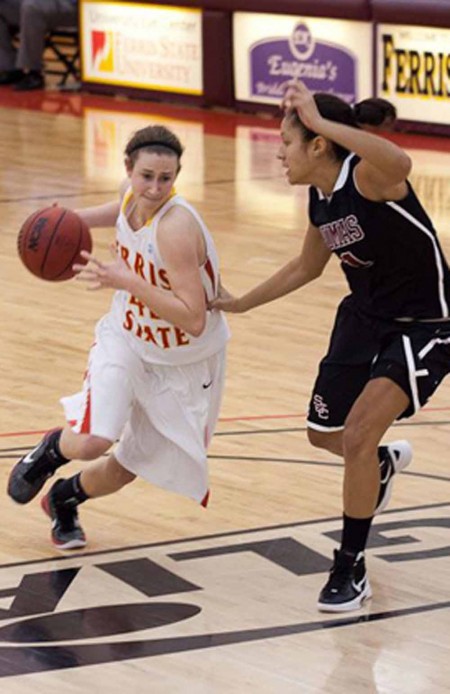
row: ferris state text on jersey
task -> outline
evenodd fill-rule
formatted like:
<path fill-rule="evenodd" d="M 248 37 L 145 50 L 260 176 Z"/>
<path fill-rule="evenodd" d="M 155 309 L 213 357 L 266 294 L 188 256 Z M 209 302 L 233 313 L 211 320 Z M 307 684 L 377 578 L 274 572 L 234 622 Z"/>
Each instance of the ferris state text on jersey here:
<path fill-rule="evenodd" d="M 128 302 L 129 308 L 125 310 L 125 316 L 122 325 L 124 330 L 134 333 L 136 337 L 163 349 L 186 346 L 190 344 L 189 335 L 179 328 L 165 322 L 145 304 L 133 295 L 128 295 Z M 137 252 L 134 257 L 133 264 L 130 264 L 130 249 L 117 243 L 119 252 L 121 257 L 134 272 L 154 286 L 164 290 L 171 291 L 171 286 L 167 275 L 167 271 L 163 268 L 156 268 L 154 263 L 149 260 L 145 263 L 144 257 Z M 145 323 L 140 321 L 139 318 L 147 319 Z M 162 323 L 159 326 L 156 322 Z"/>
<path fill-rule="evenodd" d="M 360 159 L 352 153 L 344 162 L 331 196 L 325 196 L 318 188 L 310 187 L 309 214 L 311 223 L 318 228 L 327 247 L 339 257 L 351 291 L 359 308 L 369 314 L 389 319 L 429 320 L 450 318 L 450 272 L 431 221 L 417 198 L 411 185 L 407 182 L 407 195 L 400 201 L 375 202 L 364 198 L 358 190 L 354 178 L 354 169 Z"/>
<path fill-rule="evenodd" d="M 117 290 L 114 295 L 108 319 L 113 328 L 124 336 L 132 348 L 146 362 L 175 365 L 187 364 L 207 358 L 221 349 L 230 338 L 227 323 L 221 311 L 207 311 L 205 328 L 200 336 L 193 336 L 162 318 L 156 312 L 137 297 L 124 290 Z M 128 223 L 126 211 L 132 199 L 131 189 L 125 194 L 116 226 L 116 245 L 118 253 L 132 271 L 151 285 L 165 291 L 172 292 L 170 280 L 158 246 L 158 226 L 163 217 L 175 206 L 183 207 L 196 220 L 205 242 L 205 261 L 199 268 L 200 277 L 207 303 L 216 296 L 219 282 L 219 270 L 217 253 L 210 233 L 197 211 L 181 196 L 175 193 L 169 198 L 150 220 L 137 230 L 133 230 Z"/>

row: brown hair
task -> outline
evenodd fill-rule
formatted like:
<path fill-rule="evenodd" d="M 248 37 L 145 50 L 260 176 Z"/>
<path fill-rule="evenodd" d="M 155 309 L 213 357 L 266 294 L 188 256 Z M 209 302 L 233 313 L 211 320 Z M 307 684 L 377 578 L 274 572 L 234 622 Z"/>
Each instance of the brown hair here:
<path fill-rule="evenodd" d="M 134 133 L 134 134 L 128 142 L 125 149 L 125 154 L 133 167 L 140 151 L 144 150 L 158 154 L 171 154 L 177 157 L 178 161 L 178 169 L 180 166 L 179 161 L 183 152 L 183 147 L 176 135 L 164 126 L 156 125 L 143 128 Z"/>

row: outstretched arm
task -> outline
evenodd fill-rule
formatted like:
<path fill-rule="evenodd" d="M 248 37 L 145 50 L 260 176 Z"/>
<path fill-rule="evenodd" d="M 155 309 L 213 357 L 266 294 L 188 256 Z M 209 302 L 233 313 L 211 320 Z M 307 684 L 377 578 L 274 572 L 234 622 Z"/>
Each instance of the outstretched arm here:
<path fill-rule="evenodd" d="M 120 210 L 120 201 L 114 201 L 101 205 L 78 209 L 74 211 L 83 219 L 90 228 L 101 227 L 114 227 Z"/>
<path fill-rule="evenodd" d="M 268 303 L 298 289 L 319 277 L 322 273 L 331 255 L 331 251 L 325 246 L 319 231 L 315 226 L 309 225 L 300 255 L 294 258 L 273 275 L 239 298 L 232 297 L 223 287 L 218 298 L 211 303 L 211 307 L 234 313 L 242 313 L 263 304 Z"/>
<path fill-rule="evenodd" d="M 119 199 L 114 201 L 91 207 L 76 209 L 75 211 L 86 223 L 90 228 L 115 226 L 120 210 L 121 202 L 130 184 L 128 178 L 125 178 L 122 182 L 119 189 Z"/>

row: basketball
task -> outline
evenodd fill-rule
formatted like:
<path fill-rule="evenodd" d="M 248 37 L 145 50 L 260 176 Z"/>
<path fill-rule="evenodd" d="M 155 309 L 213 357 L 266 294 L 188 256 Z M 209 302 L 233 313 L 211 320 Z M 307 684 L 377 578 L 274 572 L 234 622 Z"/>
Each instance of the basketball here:
<path fill-rule="evenodd" d="M 86 260 L 80 255 L 81 250 L 92 251 L 92 239 L 88 226 L 75 212 L 58 206 L 53 206 L 36 211 L 26 219 L 21 228 L 18 237 L 18 253 L 24 265 L 33 275 L 48 281 L 63 281 L 72 278 L 75 274 L 72 268 L 74 263 L 86 264 Z"/>

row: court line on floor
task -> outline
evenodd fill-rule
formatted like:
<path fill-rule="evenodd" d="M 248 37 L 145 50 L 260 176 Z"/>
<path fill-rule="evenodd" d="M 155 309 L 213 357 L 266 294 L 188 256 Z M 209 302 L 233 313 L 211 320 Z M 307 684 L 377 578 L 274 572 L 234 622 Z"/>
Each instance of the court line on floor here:
<path fill-rule="evenodd" d="M 288 413 L 284 414 L 260 415 L 249 415 L 230 417 L 219 417 L 219 423 L 234 422 L 240 422 L 257 421 L 281 419 L 303 418 L 307 417 L 306 413 Z M 47 433 L 51 427 L 43 430 L 30 430 L 11 432 L 0 432 L 0 438 L 15 437 L 33 435 L 41 435 Z M 395 426 L 432 425 L 434 422 L 421 422 L 419 423 L 401 422 L 394 425 Z M 424 408 L 423 412 L 446 412 L 450 411 L 450 407 L 446 407 L 432 408 Z"/>
<path fill-rule="evenodd" d="M 286 637 L 339 628 L 363 625 L 383 620 L 412 616 L 449 608 L 450 601 L 444 601 L 359 615 L 346 615 L 341 618 L 337 618 L 268 627 L 219 632 L 119 642 L 91 643 L 20 647 L 16 646 L 0 646 L 0 656 L 2 663 L 0 677 L 15 676 L 50 671 L 55 671 L 120 662 L 129 660 L 181 653 L 262 641 L 275 638 Z"/>
<path fill-rule="evenodd" d="M 50 562 L 65 562 L 86 557 L 94 557 L 126 552 L 143 550 L 202 541 L 233 537 L 264 532 L 276 531 L 310 525 L 341 522 L 342 515 L 333 517 L 312 519 L 300 521 L 295 521 L 274 525 L 240 529 L 184 538 L 161 541 L 93 551 L 75 552 L 53 555 L 44 558 L 0 564 L 0 569 L 32 565 L 37 565 Z M 450 503 L 446 501 L 384 510 L 383 517 L 400 513 L 408 513 L 418 511 L 422 513 L 431 510 L 450 507 Z"/>

